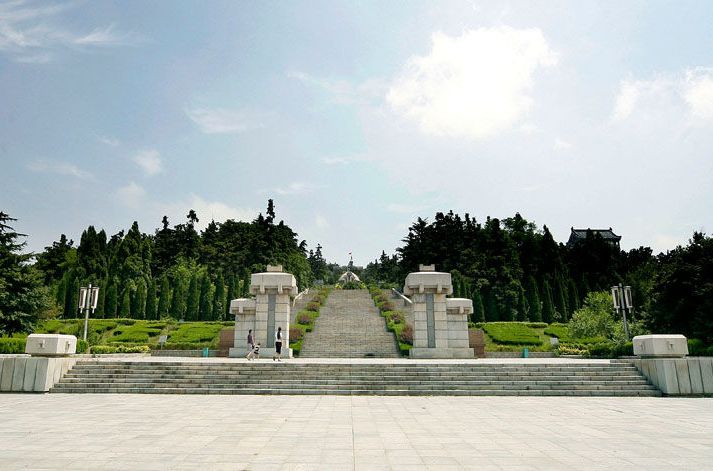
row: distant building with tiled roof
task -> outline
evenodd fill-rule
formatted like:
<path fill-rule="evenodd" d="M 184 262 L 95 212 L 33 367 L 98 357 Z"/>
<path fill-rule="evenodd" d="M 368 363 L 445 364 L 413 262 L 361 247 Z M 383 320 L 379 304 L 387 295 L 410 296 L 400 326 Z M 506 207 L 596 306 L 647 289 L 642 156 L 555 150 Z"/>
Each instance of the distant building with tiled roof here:
<path fill-rule="evenodd" d="M 621 236 L 616 235 L 613 231 L 611 227 L 607 229 L 593 229 L 589 228 L 583 229 L 576 229 L 572 226 L 570 236 L 566 246 L 570 247 L 585 240 L 589 231 L 593 236 L 597 235 L 601 236 L 603 240 L 616 247 L 619 248 L 620 244 Z"/>

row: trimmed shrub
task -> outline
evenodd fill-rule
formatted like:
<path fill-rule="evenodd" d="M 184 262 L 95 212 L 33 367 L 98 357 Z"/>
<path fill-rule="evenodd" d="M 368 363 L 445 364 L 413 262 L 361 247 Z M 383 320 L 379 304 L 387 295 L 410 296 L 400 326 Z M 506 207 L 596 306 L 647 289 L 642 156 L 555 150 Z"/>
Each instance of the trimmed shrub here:
<path fill-rule="evenodd" d="M 562 344 L 557 347 L 557 353 L 560 355 L 575 355 L 588 356 L 590 352 L 585 348 L 580 347 L 575 345 Z"/>
<path fill-rule="evenodd" d="M 168 340 L 173 343 L 211 344 L 216 342 L 219 336 L 219 332 L 223 329 L 224 325 L 219 322 L 195 322 L 179 324 L 177 329 L 169 332 Z"/>
<path fill-rule="evenodd" d="M 688 343 L 689 356 L 705 356 L 706 352 L 709 348 L 707 348 L 704 342 L 700 339 L 692 338 L 693 339 L 688 339 L 687 343 Z"/>
<path fill-rule="evenodd" d="M 88 349 L 88 342 L 83 340 L 84 339 L 77 339 L 76 353 L 80 354 L 81 353 L 86 353 Z"/>
<path fill-rule="evenodd" d="M 305 306 L 305 310 L 314 311 L 316 312 L 319 311 L 320 305 L 320 303 L 312 301 Z"/>
<path fill-rule="evenodd" d="M 297 315 L 297 319 L 296 319 L 298 324 L 307 325 L 308 325 L 313 322 L 312 321 L 312 317 L 306 313 L 302 312 Z"/>
<path fill-rule="evenodd" d="M 290 344 L 295 343 L 302 340 L 304 335 L 304 330 L 298 327 L 290 327 L 289 332 L 289 336 Z"/>
<path fill-rule="evenodd" d="M 19 354 L 24 353 L 25 349 L 26 339 L 22 338 L 0 338 L 0 354 Z"/>
<path fill-rule="evenodd" d="M 399 341 L 409 345 L 413 345 L 413 336 L 414 332 L 412 326 L 408 324 L 405 324 L 399 335 Z"/>
<path fill-rule="evenodd" d="M 539 329 L 540 328 L 547 328 L 548 324 L 544 322 L 529 322 L 525 324 L 527 327 Z M 567 325 L 565 324 L 551 324 L 554 325 Z"/>
<path fill-rule="evenodd" d="M 538 333 L 523 323 L 509 322 L 494 322 L 484 324 L 483 328 L 488 335 L 497 343 L 509 345 L 541 345 L 542 343 Z"/>
<path fill-rule="evenodd" d="M 569 328 L 567 324 L 558 323 L 554 323 L 545 327 L 544 333 L 549 336 L 558 338 L 561 341 L 567 341 L 571 338 L 569 332 Z M 528 327 L 533 327 L 533 324 L 528 324 L 527 323 Z"/>
<path fill-rule="evenodd" d="M 92 347 L 91 352 L 94 354 L 106 354 L 129 353 L 150 353 L 150 347 L 146 345 L 142 345 L 126 346 L 128 345 L 110 346 L 101 345 Z"/>

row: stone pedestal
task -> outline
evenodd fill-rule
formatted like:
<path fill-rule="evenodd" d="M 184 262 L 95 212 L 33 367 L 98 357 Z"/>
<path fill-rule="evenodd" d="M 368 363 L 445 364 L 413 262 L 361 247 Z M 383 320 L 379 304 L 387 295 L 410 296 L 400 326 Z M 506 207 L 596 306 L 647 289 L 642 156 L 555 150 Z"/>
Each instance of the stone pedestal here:
<path fill-rule="evenodd" d="M 643 358 L 680 358 L 685 357 L 688 353 L 688 348 L 686 336 L 675 334 L 655 334 L 653 335 L 643 335 L 634 337 L 632 341 L 633 345 L 634 354 Z"/>
<path fill-rule="evenodd" d="M 472 310 L 472 301 L 467 299 L 447 299 L 447 295 L 453 293 L 450 273 L 436 272 L 433 266 L 422 266 L 419 272 L 410 273 L 405 280 L 404 294 L 410 297 L 413 303 L 412 309 L 414 317 L 414 332 L 413 347 L 410 351 L 411 358 L 474 358 L 474 350 L 469 348 L 467 319 Z"/>
<path fill-rule="evenodd" d="M 25 353 L 35 356 L 65 356 L 76 353 L 77 339 L 74 335 L 49 334 L 31 334 L 27 337 Z"/>
<path fill-rule="evenodd" d="M 282 356 L 286 358 L 292 357 L 292 351 L 289 347 L 289 331 L 291 299 L 297 295 L 297 287 L 295 277 L 291 274 L 282 272 L 282 266 L 268 266 L 267 272 L 252 274 L 250 292 L 255 295 L 255 299 L 237 299 L 231 301 L 230 312 L 236 315 L 235 338 L 234 347 L 230 349 L 229 356 L 238 357 L 247 355 L 247 337 L 249 328 L 253 330 L 255 343 L 260 343 L 260 353 L 262 357 L 271 357 L 275 352 L 275 346 L 274 335 L 278 328 L 282 328 L 283 337 Z"/>

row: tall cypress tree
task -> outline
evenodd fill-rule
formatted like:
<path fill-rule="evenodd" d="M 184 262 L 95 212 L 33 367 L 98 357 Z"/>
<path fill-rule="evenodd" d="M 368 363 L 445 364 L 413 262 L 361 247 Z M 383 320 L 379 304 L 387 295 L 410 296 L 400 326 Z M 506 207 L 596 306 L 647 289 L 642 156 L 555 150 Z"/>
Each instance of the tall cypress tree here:
<path fill-rule="evenodd" d="M 194 321 L 198 320 L 199 316 L 199 299 L 200 293 L 199 291 L 197 275 L 194 273 L 191 277 L 188 290 L 186 304 L 186 308 L 185 319 L 189 321 Z"/>
<path fill-rule="evenodd" d="M 199 307 L 199 316 L 200 320 L 211 320 L 212 312 L 212 308 L 211 285 L 210 281 L 207 275 L 202 275 L 200 282 Z"/>
<path fill-rule="evenodd" d="M 72 318 L 79 318 L 79 313 L 78 306 L 80 285 L 79 280 L 76 276 L 70 275 L 68 280 L 65 298 L 65 317 Z"/>
<path fill-rule="evenodd" d="M 568 318 L 568 309 L 565 288 L 564 284 L 561 277 L 557 277 L 555 281 L 554 286 L 553 300 L 555 307 L 555 320 L 559 322 L 567 322 Z"/>
<path fill-rule="evenodd" d="M 146 295 L 145 314 L 145 318 L 153 320 L 157 318 L 156 295 L 156 283 L 154 278 L 151 278 L 147 291 Z"/>
<path fill-rule="evenodd" d="M 161 284 L 158 305 L 157 315 L 157 319 L 165 317 L 169 315 L 169 303 L 170 299 L 169 297 L 170 291 L 169 282 L 167 276 L 164 274 L 161 278 Z"/>
<path fill-rule="evenodd" d="M 108 279 L 104 279 L 100 287 L 98 295 L 97 307 L 94 314 L 94 318 L 101 318 L 105 317 L 105 308 L 107 289 L 109 284 Z"/>
<path fill-rule="evenodd" d="M 494 322 L 499 320 L 498 310 L 495 297 L 493 293 L 492 289 L 486 290 L 484 307 L 485 311 L 485 316 L 486 322 Z"/>
<path fill-rule="evenodd" d="M 528 317 L 531 322 L 542 322 L 542 305 L 539 294 L 539 290 L 536 282 L 534 276 L 529 276 L 527 282 L 526 292 L 529 311 Z"/>
<path fill-rule="evenodd" d="M 213 320 L 221 320 L 226 319 L 224 305 L 225 307 L 225 297 L 223 277 L 220 273 L 216 280 L 214 298 L 213 300 L 212 317 Z"/>
<path fill-rule="evenodd" d="M 570 319 L 573 312 L 579 309 L 580 305 L 579 300 L 579 296 L 576 285 L 573 280 L 569 277 L 568 286 L 568 297 L 569 317 Z"/>
<path fill-rule="evenodd" d="M 517 320 L 523 322 L 528 320 L 529 308 L 528 310 L 527 301 L 525 295 L 524 289 L 520 289 L 518 301 L 517 316 Z"/>
<path fill-rule="evenodd" d="M 483 302 L 481 294 L 479 289 L 475 289 L 473 295 L 473 314 L 472 318 L 474 322 L 485 322 L 485 314 Z"/>
<path fill-rule="evenodd" d="M 123 317 L 126 318 L 130 317 L 131 295 L 131 289 L 130 284 L 126 283 L 122 295 L 118 313 L 119 317 Z"/>
<path fill-rule="evenodd" d="M 552 299 L 552 291 L 549 282 L 545 279 L 542 286 L 542 320 L 548 324 L 553 322 L 555 317 L 555 312 Z"/>
<path fill-rule="evenodd" d="M 228 275 L 227 282 L 227 295 L 226 300 L 227 298 L 226 306 L 223 307 L 223 318 L 229 318 L 229 305 L 231 300 L 239 297 L 235 291 L 235 277 L 232 272 Z"/>
<path fill-rule="evenodd" d="M 113 318 L 117 317 L 117 305 L 118 301 L 117 296 L 117 287 L 115 283 L 110 282 L 106 290 L 106 295 L 104 311 L 104 318 Z"/>
<path fill-rule="evenodd" d="M 170 311 L 170 315 L 177 319 L 186 320 L 185 313 L 184 293 L 181 284 L 180 280 L 178 276 L 173 278 L 173 285 L 172 289 Z"/>

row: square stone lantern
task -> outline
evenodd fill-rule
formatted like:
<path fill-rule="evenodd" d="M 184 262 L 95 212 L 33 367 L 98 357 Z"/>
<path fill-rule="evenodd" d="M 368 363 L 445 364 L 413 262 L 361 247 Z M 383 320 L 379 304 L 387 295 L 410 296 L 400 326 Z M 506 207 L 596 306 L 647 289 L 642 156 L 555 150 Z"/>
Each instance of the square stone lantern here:
<path fill-rule="evenodd" d="M 434 265 L 420 265 L 420 272 L 411 272 L 406 279 L 404 289 L 404 294 L 410 297 L 413 303 L 412 307 L 414 316 L 414 333 L 413 346 L 409 353 L 412 358 L 474 358 L 474 350 L 469 348 L 468 331 L 468 316 L 473 312 L 472 301 L 468 299 L 454 298 L 447 298 L 453 291 L 450 273 L 436 272 Z"/>
<path fill-rule="evenodd" d="M 291 300 L 298 294 L 295 276 L 282 271 L 282 266 L 268 266 L 266 272 L 251 275 L 250 293 L 255 295 L 255 299 L 238 299 L 231 301 L 231 313 L 236 314 L 235 343 L 229 354 L 232 357 L 247 355 L 247 341 L 248 329 L 252 329 L 255 341 L 261 344 L 260 353 L 265 356 L 272 356 L 275 352 L 275 333 L 280 326 L 283 333 L 282 355 L 287 358 L 292 357 L 292 351 L 289 347 L 289 329 Z"/>

